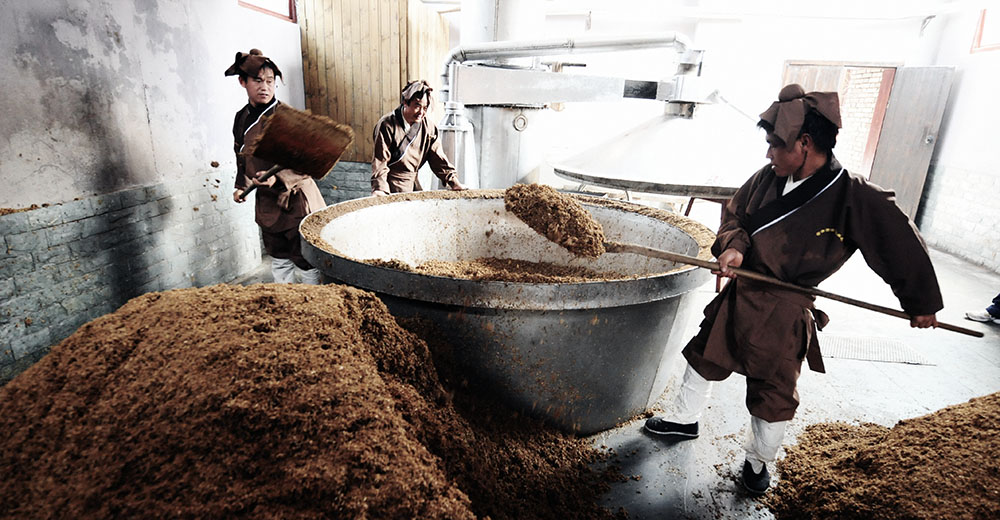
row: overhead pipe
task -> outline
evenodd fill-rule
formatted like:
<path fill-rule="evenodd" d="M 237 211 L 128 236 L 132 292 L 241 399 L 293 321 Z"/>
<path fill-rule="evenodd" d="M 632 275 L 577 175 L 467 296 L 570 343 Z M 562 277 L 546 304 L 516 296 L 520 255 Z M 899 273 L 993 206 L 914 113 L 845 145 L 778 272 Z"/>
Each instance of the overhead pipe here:
<path fill-rule="evenodd" d="M 452 64 L 468 61 L 479 61 L 493 59 L 532 57 L 580 52 L 605 52 L 633 50 L 673 46 L 679 47 L 682 52 L 691 48 L 692 42 L 684 35 L 674 32 L 667 32 L 654 35 L 631 37 L 591 37 L 541 40 L 505 41 L 488 42 L 465 45 L 453 48 L 445 62 L 441 80 L 446 89 L 450 90 L 450 72 Z"/>

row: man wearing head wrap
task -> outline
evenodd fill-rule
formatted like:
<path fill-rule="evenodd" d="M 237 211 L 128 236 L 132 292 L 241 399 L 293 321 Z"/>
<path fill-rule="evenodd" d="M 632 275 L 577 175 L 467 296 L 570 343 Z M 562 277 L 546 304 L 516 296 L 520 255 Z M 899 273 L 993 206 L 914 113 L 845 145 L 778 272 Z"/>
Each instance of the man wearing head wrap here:
<path fill-rule="evenodd" d="M 771 480 L 766 464 L 774 460 L 783 438 L 786 423 L 793 417 L 799 403 L 796 385 L 804 358 L 813 371 L 825 372 L 816 334 L 828 321 L 828 317 L 813 305 L 814 297 L 736 276 L 729 267 L 741 267 L 802 286 L 815 286 L 838 270 L 859 249 L 870 267 L 891 287 L 905 312 L 911 316 L 911 327 L 936 327 L 935 313 L 944 307 L 933 267 L 917 228 L 895 203 L 894 194 L 846 171 L 832 154 L 841 120 L 837 92 L 805 92 L 799 84 L 783 87 L 777 100 L 761 115 L 758 126 L 766 131 L 769 164 L 754 174 L 724 207 L 722 222 L 712 250 L 719 262 L 721 275 L 733 278 L 705 309 L 700 331 L 683 350 L 687 365 L 672 417 L 652 417 L 645 424 L 646 431 L 678 440 L 698 437 L 698 420 L 709 397 L 713 381 L 722 381 L 734 371 L 747 377 L 746 404 L 751 416 L 741 483 L 751 494 L 764 494 Z"/>
<path fill-rule="evenodd" d="M 435 125 L 427 120 L 426 113 L 432 100 L 431 96 L 432 88 L 425 80 L 416 80 L 408 83 L 401 92 L 399 107 L 382 117 L 374 128 L 374 145 L 371 180 L 372 196 L 382 196 L 391 193 L 419 191 L 423 190 L 416 175 L 423 164 L 428 163 L 433 173 L 451 190 L 461 190 L 465 189 L 459 181 L 454 167 L 443 152 Z"/>
<path fill-rule="evenodd" d="M 244 144 L 259 137 L 263 118 L 271 114 L 280 102 L 274 97 L 275 79 L 282 75 L 276 64 L 255 48 L 248 53 L 237 52 L 234 63 L 224 72 L 226 76 L 236 75 L 248 95 L 248 104 L 236 113 L 233 130 L 237 169 L 233 198 L 238 203 L 244 202 L 244 192 L 252 185 L 257 185 L 255 213 L 256 221 L 261 229 L 264 248 L 272 259 L 271 270 L 275 283 L 294 283 L 296 271 L 304 283 L 318 285 L 321 281 L 321 273 L 303 258 L 298 227 L 302 219 L 311 212 L 325 207 L 325 203 L 313 177 L 284 168 L 265 182 L 257 178 L 274 164 L 243 153 Z"/>

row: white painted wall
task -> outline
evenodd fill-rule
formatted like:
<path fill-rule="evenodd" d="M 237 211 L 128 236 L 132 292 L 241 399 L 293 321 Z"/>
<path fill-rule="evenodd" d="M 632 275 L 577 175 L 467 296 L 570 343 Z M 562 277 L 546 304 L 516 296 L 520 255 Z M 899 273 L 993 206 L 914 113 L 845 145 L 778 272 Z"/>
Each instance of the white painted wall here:
<path fill-rule="evenodd" d="M 970 53 L 975 28 L 978 23 L 978 11 L 970 9 L 955 14 L 942 21 L 940 45 L 928 57 L 933 65 L 955 67 L 956 73 L 940 131 L 938 144 L 934 154 L 918 220 L 922 233 L 929 244 L 1000 272 L 1000 169 L 1000 128 L 997 123 L 1000 118 L 1000 101 L 995 94 L 1000 83 L 1000 49 Z M 1000 4 L 988 13 L 992 16 L 1000 16 Z M 1000 289 L 994 287 L 987 290 L 989 297 Z"/>
<path fill-rule="evenodd" d="M 978 22 L 978 11 L 971 10 L 954 14 L 944 21 L 941 42 L 930 64 L 956 68 L 956 74 L 942 126 L 941 135 L 935 154 L 935 162 L 968 169 L 988 170 L 1000 177 L 1000 170 L 996 166 L 1000 161 L 1000 134 L 996 120 L 1000 115 L 1000 100 L 995 92 L 1000 85 L 1000 50 L 970 52 L 975 28 Z M 1000 4 L 995 12 L 990 15 L 1000 17 Z"/>
<path fill-rule="evenodd" d="M 278 98 L 302 109 L 304 102 L 299 25 L 238 6 L 237 2 L 94 0 L 38 0 L 31 2 L 5 2 L 0 20 L 0 77 L 4 77 L 4 94 L 0 99 L 4 117 L 0 119 L 0 207 L 19 208 L 33 204 L 56 203 L 180 177 L 191 177 L 193 182 L 202 182 L 209 175 L 230 186 L 235 170 L 231 134 L 233 115 L 247 100 L 235 77 L 222 76 L 237 51 L 258 47 L 281 67 L 286 82 L 277 89 Z M 209 165 L 214 160 L 222 164 L 217 171 Z"/>

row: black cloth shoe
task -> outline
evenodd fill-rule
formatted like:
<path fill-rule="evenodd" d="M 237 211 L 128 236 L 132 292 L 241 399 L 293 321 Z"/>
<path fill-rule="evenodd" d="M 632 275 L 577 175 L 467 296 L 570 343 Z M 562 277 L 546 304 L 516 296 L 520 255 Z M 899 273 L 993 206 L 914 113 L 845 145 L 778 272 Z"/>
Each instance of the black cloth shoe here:
<path fill-rule="evenodd" d="M 645 430 L 654 434 L 676 438 L 678 440 L 684 440 L 697 438 L 699 434 L 698 423 L 681 424 L 667 421 L 659 417 L 652 417 L 645 422 Z"/>
<path fill-rule="evenodd" d="M 770 480 L 770 476 L 765 463 L 760 473 L 754 473 L 750 461 L 746 460 L 743 466 L 741 482 L 744 488 L 751 494 L 757 496 L 763 495 L 769 489 Z"/>

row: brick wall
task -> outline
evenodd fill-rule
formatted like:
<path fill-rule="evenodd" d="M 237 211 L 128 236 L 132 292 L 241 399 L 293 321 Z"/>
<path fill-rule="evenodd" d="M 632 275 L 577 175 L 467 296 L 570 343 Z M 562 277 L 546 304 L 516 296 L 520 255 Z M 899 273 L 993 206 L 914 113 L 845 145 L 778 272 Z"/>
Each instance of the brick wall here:
<path fill-rule="evenodd" d="M 883 69 L 874 67 L 847 67 L 841 79 L 841 110 L 842 128 L 839 134 L 835 153 L 839 161 L 850 171 L 867 176 L 869 172 L 864 167 L 864 153 L 879 92 Z"/>
<path fill-rule="evenodd" d="M 994 172 L 977 171 L 953 166 L 944 166 L 932 163 L 927 177 L 917 221 L 923 237 L 930 246 L 956 255 L 1000 273 L 1000 219 L 997 215 L 997 202 L 1000 198 L 1000 177 Z"/>
<path fill-rule="evenodd" d="M 0 252 L 0 369 L 0 385 L 9 380 L 46 354 L 49 348 L 72 334 L 80 325 L 117 309 L 131 298 L 149 292 L 230 282 L 258 268 L 262 262 L 259 229 L 254 222 L 253 203 L 237 204 L 231 200 L 231 174 L 221 176 L 212 172 L 205 176 L 127 190 L 0 216 L 0 230 L 3 236 Z M 328 205 L 370 195 L 370 163 L 341 162 L 319 185 Z"/>
<path fill-rule="evenodd" d="M 325 201 L 330 205 L 345 201 L 368 196 L 372 193 L 370 183 L 371 163 L 341 161 L 337 163 L 333 171 L 318 183 Z"/>
<path fill-rule="evenodd" d="M 253 220 L 253 205 L 232 203 L 229 179 L 224 184 L 210 176 L 131 189 L 0 216 L 3 239 L 0 266 L 0 382 L 6 382 L 87 321 L 113 311 L 131 298 L 152 291 L 207 285 L 230 280 L 260 265 L 259 234 Z"/>

